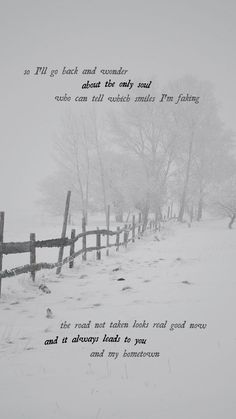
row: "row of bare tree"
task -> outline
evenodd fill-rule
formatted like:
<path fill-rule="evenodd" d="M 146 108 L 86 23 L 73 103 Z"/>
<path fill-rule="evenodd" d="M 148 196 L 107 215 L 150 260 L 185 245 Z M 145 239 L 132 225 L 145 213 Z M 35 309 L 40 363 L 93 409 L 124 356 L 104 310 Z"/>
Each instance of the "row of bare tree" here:
<path fill-rule="evenodd" d="M 150 102 L 119 104 L 102 115 L 84 104 L 84 110 L 77 115 L 67 114 L 63 122 L 63 126 L 55 144 L 55 157 L 57 170 L 54 175 L 46 179 L 42 185 L 43 203 L 52 213 L 62 213 L 65 191 L 70 189 L 74 198 L 72 205 L 72 212 L 81 211 L 87 220 L 89 210 L 94 211 L 104 209 L 105 213 L 109 202 L 112 206 L 118 221 L 122 221 L 123 213 L 134 209 L 141 210 L 145 221 L 150 211 L 158 213 L 161 218 L 164 208 L 170 205 L 178 210 L 178 220 L 183 221 L 186 214 L 192 218 L 201 219 L 204 206 L 209 202 L 217 209 L 217 184 L 226 185 L 236 172 L 236 166 L 233 154 L 233 134 L 225 129 L 219 116 L 217 104 L 211 84 L 188 76 L 173 82 L 160 91 L 154 82 L 151 94 L 156 97 L 155 102 Z M 180 93 L 199 96 L 199 103 L 184 101 L 175 103 Z M 164 91 L 174 98 L 173 101 L 160 102 L 159 99 Z M 223 199 L 218 187 L 219 199 Z M 230 189 L 227 194 L 232 194 Z"/>

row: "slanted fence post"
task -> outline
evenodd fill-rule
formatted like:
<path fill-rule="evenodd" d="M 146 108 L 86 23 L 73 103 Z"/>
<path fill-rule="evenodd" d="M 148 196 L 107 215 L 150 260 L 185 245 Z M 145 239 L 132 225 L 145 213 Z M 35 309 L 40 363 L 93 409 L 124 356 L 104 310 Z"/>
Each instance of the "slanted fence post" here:
<path fill-rule="evenodd" d="M 82 233 L 84 233 L 83 237 L 82 238 L 82 249 L 83 251 L 82 256 L 82 260 L 85 261 L 86 261 L 87 258 L 86 253 L 86 220 L 84 216 L 82 219 Z"/>
<path fill-rule="evenodd" d="M 63 223 L 61 237 L 63 240 L 66 236 L 67 225 L 68 219 L 69 209 L 70 203 L 71 191 L 68 191 L 67 194 L 66 203 L 65 207 Z M 56 274 L 60 274 L 61 272 L 61 265 L 63 258 L 64 249 L 64 245 L 62 244 L 59 250 L 58 261 L 59 266 L 57 267 Z"/>
<path fill-rule="evenodd" d="M 100 260 L 101 258 L 101 250 L 99 250 L 101 246 L 101 235 L 99 229 L 99 227 L 97 227 L 96 241 L 97 253 L 96 252 L 97 256 L 97 260 Z"/>
<path fill-rule="evenodd" d="M 109 233 L 110 226 L 110 205 L 108 205 L 107 210 L 107 226 L 106 226 Z M 109 234 L 108 232 L 107 234 L 106 247 L 107 245 L 106 255 L 109 256 Z"/>
<path fill-rule="evenodd" d="M 35 242 L 36 238 L 35 233 L 31 233 L 30 236 L 30 265 L 35 264 L 36 264 L 36 253 Z M 35 280 L 36 272 L 33 268 L 31 271 L 31 278 L 34 282 Z"/>
<path fill-rule="evenodd" d="M 135 215 L 133 215 L 132 220 L 132 241 L 134 244 L 135 240 Z"/>
<path fill-rule="evenodd" d="M 73 268 L 74 266 L 74 258 L 71 257 L 74 255 L 75 251 L 75 243 L 74 239 L 76 234 L 76 230 L 74 229 L 72 229 L 71 232 L 71 238 L 72 242 L 70 246 L 70 255 L 69 268 Z"/>
<path fill-rule="evenodd" d="M 117 227 L 116 240 L 116 251 L 119 251 L 120 239 L 120 227 Z"/>
<path fill-rule="evenodd" d="M 0 212 L 0 246 L 3 242 L 4 228 L 4 224 L 5 214 L 4 212 Z M 0 271 L 2 271 L 3 257 L 3 255 L 1 251 L 0 252 Z M 1 296 L 1 284 L 2 280 L 0 277 L 0 298 Z"/>

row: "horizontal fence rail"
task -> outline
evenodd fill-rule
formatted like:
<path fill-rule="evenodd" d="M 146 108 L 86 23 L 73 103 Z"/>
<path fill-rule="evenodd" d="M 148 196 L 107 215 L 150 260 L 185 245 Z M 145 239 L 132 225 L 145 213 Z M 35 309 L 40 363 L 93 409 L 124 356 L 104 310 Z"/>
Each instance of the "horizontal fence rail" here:
<path fill-rule="evenodd" d="M 106 235 L 112 236 L 117 235 L 117 231 L 106 230 L 104 229 L 94 230 L 84 232 L 77 235 L 73 238 L 69 239 L 70 238 L 59 238 L 43 240 L 42 241 L 36 240 L 34 242 L 34 248 L 54 248 L 63 246 L 64 247 L 70 246 L 73 243 L 86 236 L 99 234 L 103 236 L 108 236 Z M 30 252 L 31 241 L 26 241 L 24 242 L 12 242 L 0 243 L 0 253 L 3 255 L 15 254 L 26 253 Z M 131 231 L 128 229 L 123 228 L 119 230 L 119 234 L 126 231 Z"/>
<path fill-rule="evenodd" d="M 60 271 L 62 266 L 68 263 L 70 268 L 73 268 L 74 264 L 74 259 L 81 255 L 83 260 L 86 260 L 86 254 L 95 251 L 97 260 L 101 260 L 101 250 L 107 249 L 107 254 L 108 256 L 108 249 L 114 247 L 115 247 L 117 252 L 120 246 L 127 247 L 128 243 L 135 242 L 135 238 L 140 238 L 143 234 L 145 230 L 157 230 L 159 223 L 155 220 L 149 220 L 148 223 L 143 224 L 140 213 L 138 222 L 135 221 L 135 216 L 132 217 L 132 223 L 126 224 L 122 227 L 118 227 L 115 231 L 108 229 L 96 229 L 86 231 L 86 225 L 83 219 L 82 224 L 82 232 L 76 235 L 75 228 L 71 232 L 71 238 L 66 237 L 43 240 L 36 240 L 35 234 L 31 233 L 29 241 L 19 242 L 0 242 L 0 260 L 2 260 L 3 255 L 8 255 L 24 253 L 30 253 L 30 263 L 23 266 L 19 266 L 11 269 L 0 270 L 0 281 L 4 278 L 11 277 L 22 274 L 30 273 L 34 282 L 35 279 L 35 273 L 43 269 L 52 269 L 56 268 Z M 54 263 L 49 263 L 45 262 L 39 263 L 36 262 L 36 248 L 58 248 L 63 249 L 66 247 L 70 247 L 70 255 Z M 96 237 L 96 246 L 87 247 L 86 242 L 86 237 L 93 235 Z M 111 244 L 107 238 L 106 245 L 101 245 L 101 237 L 104 236 L 109 237 L 114 235 L 115 242 Z M 76 251 L 75 248 L 75 243 L 80 239 L 82 239 L 82 248 Z"/>

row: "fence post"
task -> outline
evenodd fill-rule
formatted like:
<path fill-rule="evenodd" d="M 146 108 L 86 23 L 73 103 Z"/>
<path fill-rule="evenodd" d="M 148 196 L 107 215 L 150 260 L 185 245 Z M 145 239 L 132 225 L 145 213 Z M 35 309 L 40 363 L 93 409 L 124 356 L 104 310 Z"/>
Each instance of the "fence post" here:
<path fill-rule="evenodd" d="M 142 215 L 140 211 L 138 221 L 138 236 L 140 239 L 141 227 Z"/>
<path fill-rule="evenodd" d="M 61 237 L 63 240 L 66 236 L 67 223 L 68 219 L 69 209 L 70 203 L 71 191 L 68 191 L 67 194 L 66 203 L 65 207 L 63 224 L 62 229 Z M 63 243 L 59 250 L 58 261 L 59 266 L 57 267 L 56 274 L 60 274 L 61 272 L 61 265 L 63 258 L 64 246 Z"/>
<path fill-rule="evenodd" d="M 173 202 L 171 202 L 170 213 L 170 217 L 172 220 L 173 214 Z"/>
<path fill-rule="evenodd" d="M 142 222 L 141 234 L 143 235 L 144 233 L 148 228 L 148 219 L 146 222 L 145 219 L 147 217 L 143 217 Z"/>
<path fill-rule="evenodd" d="M 130 223 L 127 227 L 128 231 L 127 232 L 127 237 L 126 241 L 127 239 L 127 245 L 129 241 L 129 239 L 130 230 L 132 235 L 132 224 Z"/>
<path fill-rule="evenodd" d="M 70 246 L 70 255 L 71 260 L 70 258 L 69 265 L 69 268 L 73 268 L 74 266 L 74 259 L 72 258 L 71 257 L 74 255 L 75 245 L 74 239 L 76 234 L 76 233 L 75 229 L 72 229 L 71 232 L 71 238 L 72 242 Z"/>
<path fill-rule="evenodd" d="M 108 205 L 107 210 L 107 229 L 109 232 L 110 226 L 110 205 Z M 107 234 L 106 247 L 107 245 L 106 255 L 109 256 L 109 234 Z"/>
<path fill-rule="evenodd" d="M 120 239 L 120 227 L 117 227 L 116 240 L 116 251 L 119 251 Z"/>
<path fill-rule="evenodd" d="M 30 265 L 35 264 L 36 262 L 36 255 L 35 240 L 36 238 L 35 233 L 30 233 Z M 34 282 L 35 280 L 36 273 L 34 269 L 31 272 L 31 278 Z"/>
<path fill-rule="evenodd" d="M 154 230 L 157 231 L 158 218 L 158 214 L 156 210 L 155 212 L 155 216 L 154 225 Z"/>
<path fill-rule="evenodd" d="M 4 212 L 0 212 L 0 244 L 3 243 L 4 226 L 5 213 Z M 3 255 L 1 251 L 0 254 L 0 271 L 2 271 Z M 1 286 L 2 280 L 0 277 L 0 298 L 1 296 Z"/>
<path fill-rule="evenodd" d="M 96 247 L 98 248 L 97 251 L 97 260 L 100 260 L 101 258 L 101 250 L 98 249 L 101 247 L 101 236 L 99 231 L 99 227 L 97 227 L 96 242 Z"/>
<path fill-rule="evenodd" d="M 82 219 L 82 233 L 84 233 L 83 237 L 82 238 L 82 249 L 83 251 L 82 256 L 82 260 L 85 261 L 86 261 L 87 257 L 86 256 L 86 220 L 84 216 Z"/>
<path fill-rule="evenodd" d="M 191 205 L 190 214 L 190 223 L 192 223 L 194 215 L 194 211 L 193 204 Z"/>
<path fill-rule="evenodd" d="M 127 237 L 128 239 L 127 232 L 127 227 L 128 227 L 126 223 L 124 227 L 125 228 L 124 233 L 124 247 L 127 248 Z"/>
<path fill-rule="evenodd" d="M 132 241 L 134 244 L 135 240 L 135 215 L 133 215 L 132 220 Z"/>
<path fill-rule="evenodd" d="M 170 206 L 168 206 L 167 219 L 168 221 L 170 218 Z"/>

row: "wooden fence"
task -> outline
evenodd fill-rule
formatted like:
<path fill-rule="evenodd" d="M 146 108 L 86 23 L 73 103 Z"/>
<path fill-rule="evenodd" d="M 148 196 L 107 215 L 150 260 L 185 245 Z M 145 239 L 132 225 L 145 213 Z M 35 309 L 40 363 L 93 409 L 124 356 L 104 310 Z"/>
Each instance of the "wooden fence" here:
<path fill-rule="evenodd" d="M 68 263 L 71 269 L 74 265 L 74 259 L 81 255 L 84 262 L 87 257 L 87 253 L 95 251 L 97 260 L 101 260 L 101 250 L 107 249 L 106 255 L 109 255 L 109 248 L 114 247 L 118 252 L 121 245 L 127 248 L 128 242 L 135 242 L 136 238 L 140 238 L 145 230 L 158 230 L 157 220 L 149 220 L 146 226 L 142 221 L 141 212 L 137 221 L 134 215 L 130 224 L 126 224 L 122 227 L 118 227 L 114 232 L 108 228 L 104 229 L 86 230 L 86 225 L 84 217 L 82 220 L 82 233 L 76 234 L 76 229 L 72 229 L 70 238 L 65 237 L 66 232 L 64 223 L 63 222 L 62 237 L 53 239 L 43 240 L 36 240 L 36 234 L 31 232 L 29 241 L 21 242 L 13 242 L 3 243 L 4 213 L 0 213 L 0 294 L 1 292 L 1 279 L 10 277 L 25 273 L 31 273 L 32 280 L 35 281 L 35 272 L 44 269 L 50 269 L 57 268 L 57 275 L 61 272 L 62 266 Z M 17 254 L 22 253 L 30 253 L 30 263 L 23 266 L 2 270 L 2 260 L 4 255 Z M 59 257 L 57 262 L 53 263 L 42 262 L 37 264 L 36 255 L 36 248 L 59 248 Z M 87 247 L 87 236 L 95 236 L 95 241 L 94 246 Z M 75 243 L 82 238 L 82 247 L 78 250 L 75 249 Z M 63 259 L 63 251 L 65 247 L 69 247 L 69 255 Z M 106 235 L 106 244 L 101 245 L 101 237 Z M 113 243 L 109 243 L 112 235 L 115 239 Z"/>

